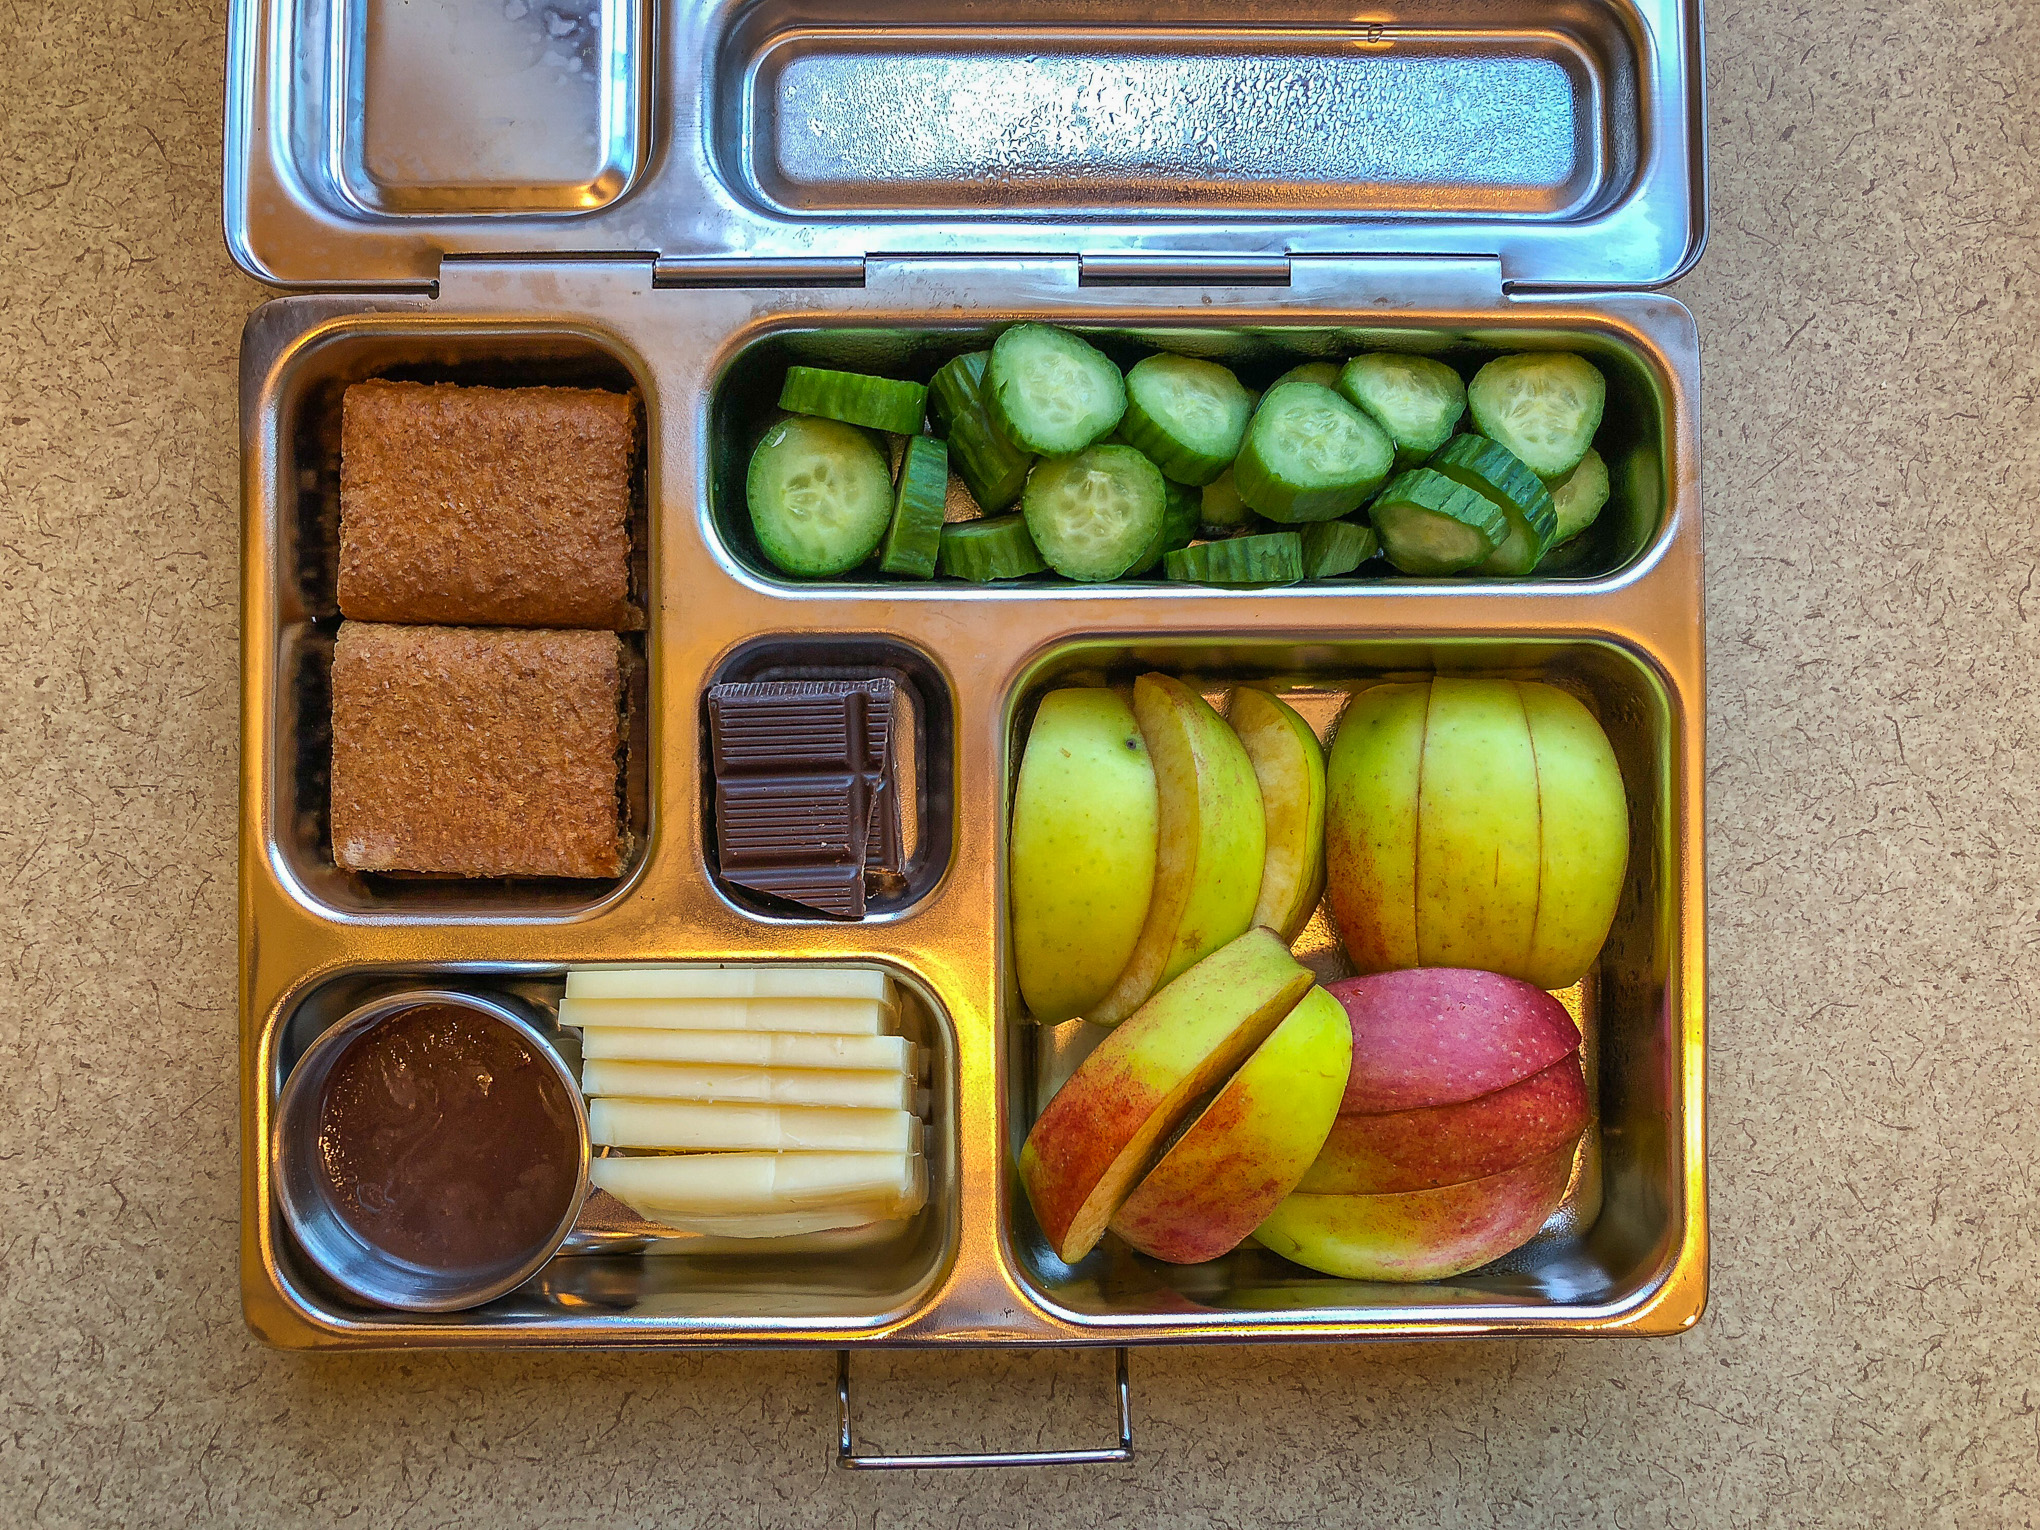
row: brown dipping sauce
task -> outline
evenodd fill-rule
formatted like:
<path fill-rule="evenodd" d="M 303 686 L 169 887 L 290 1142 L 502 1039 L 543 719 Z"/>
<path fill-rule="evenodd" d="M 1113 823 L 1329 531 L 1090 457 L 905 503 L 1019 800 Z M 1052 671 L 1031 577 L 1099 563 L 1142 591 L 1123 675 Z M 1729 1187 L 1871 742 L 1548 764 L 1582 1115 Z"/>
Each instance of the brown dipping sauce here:
<path fill-rule="evenodd" d="M 552 1239 L 578 1188 L 583 1151 L 573 1106 L 562 1079 L 513 1028 L 477 1011 L 445 1003 L 419 1005 L 376 1024 L 350 1044 L 331 1069 L 320 1101 L 318 1143 L 322 1188 L 342 1220 L 371 1246 L 405 1261 L 437 1270 L 479 1270 L 525 1258 Z"/>

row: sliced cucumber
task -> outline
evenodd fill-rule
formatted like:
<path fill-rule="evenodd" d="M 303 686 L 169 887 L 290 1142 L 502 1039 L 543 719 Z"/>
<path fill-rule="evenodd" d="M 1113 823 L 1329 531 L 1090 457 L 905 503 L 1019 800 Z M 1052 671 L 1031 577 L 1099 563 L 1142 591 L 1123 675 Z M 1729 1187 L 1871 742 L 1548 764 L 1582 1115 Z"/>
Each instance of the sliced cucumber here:
<path fill-rule="evenodd" d="M 1127 572 L 1132 578 L 1150 574 L 1160 565 L 1165 554 L 1188 546 L 1196 535 L 1200 520 L 1200 496 L 1198 491 L 1164 479 L 1165 501 L 1163 519 L 1156 536 L 1137 562 Z"/>
<path fill-rule="evenodd" d="M 1033 456 L 1010 440 L 990 418 L 984 385 L 991 352 L 983 350 L 955 358 L 936 371 L 928 390 L 936 421 L 947 441 L 953 465 L 981 508 L 989 513 L 1005 509 L 1019 497 Z"/>
<path fill-rule="evenodd" d="M 823 577 L 845 572 L 864 562 L 878 546 L 892 516 L 893 488 L 885 457 L 871 437 L 853 426 L 827 419 L 795 415 L 770 427 L 751 456 L 746 483 L 746 497 L 755 534 L 766 557 L 784 572 L 803 577 Z"/>
<path fill-rule="evenodd" d="M 1453 438 L 1429 459 L 1427 466 L 1480 493 L 1501 507 L 1509 523 L 1509 531 L 1500 546 L 1478 566 L 1481 573 L 1520 578 L 1531 573 L 1555 540 L 1557 522 L 1550 492 L 1536 474 L 1503 446 L 1483 436 L 1469 434 Z"/>
<path fill-rule="evenodd" d="M 1127 406 L 1124 379 L 1112 361 L 1077 335 L 1048 325 L 1018 324 L 1005 331 L 993 347 L 987 375 L 987 397 L 992 418 L 1009 439 L 1028 451 L 1057 456 L 1074 454 L 1095 443 L 1118 426 Z"/>
<path fill-rule="evenodd" d="M 1305 579 L 1320 579 L 1351 573 L 1375 555 L 1379 548 L 1379 538 L 1374 528 L 1342 519 L 1309 524 L 1300 534 Z"/>
<path fill-rule="evenodd" d="M 1229 467 L 1210 483 L 1202 487 L 1200 498 L 1200 524 L 1206 536 L 1222 537 L 1235 534 L 1257 519 L 1254 514 L 1242 501 L 1236 487 L 1233 470 Z"/>
<path fill-rule="evenodd" d="M 925 419 L 927 390 L 924 385 L 847 372 L 800 366 L 789 367 L 779 400 L 779 407 L 794 413 L 818 417 L 907 436 L 919 432 Z"/>
<path fill-rule="evenodd" d="M 1126 409 L 1117 434 L 1128 444 L 1142 451 L 1169 479 L 1199 487 L 1220 476 L 1238 453 L 1252 409 L 1252 397 L 1230 370 L 1216 363 L 1172 354 L 1147 356 L 1126 374 Z"/>
<path fill-rule="evenodd" d="M 1163 561 L 1166 578 L 1175 581 L 1230 586 L 1263 586 L 1295 583 L 1304 576 L 1301 535 L 1291 530 L 1196 544 L 1165 554 Z"/>
<path fill-rule="evenodd" d="M 1035 545 L 1051 569 L 1080 582 L 1099 582 L 1117 578 L 1135 565 L 1162 528 L 1166 495 L 1163 478 L 1156 466 L 1138 450 L 1126 445 L 1098 445 L 1073 456 L 1043 459 L 1031 472 L 1022 498 L 1023 515 Z"/>
<path fill-rule="evenodd" d="M 1393 466 L 1394 446 L 1382 429 L 1331 388 L 1301 380 L 1270 389 L 1253 418 L 1233 470 L 1236 489 L 1246 505 L 1273 520 L 1290 524 L 1337 518 L 1358 508 L 1387 476 Z"/>
<path fill-rule="evenodd" d="M 1572 472 L 1551 490 L 1556 520 L 1555 545 L 1569 542 L 1593 524 L 1610 498 L 1610 479 L 1607 466 L 1597 451 L 1590 448 Z"/>
<path fill-rule="evenodd" d="M 1428 468 L 1416 468 L 1397 476 L 1371 505 L 1369 512 L 1388 559 L 1403 573 L 1426 576 L 1453 573 L 1480 563 L 1501 544 L 1509 528 L 1503 510 L 1483 495 Z"/>
<path fill-rule="evenodd" d="M 1021 514 L 1008 514 L 949 524 L 942 529 L 939 562 L 942 572 L 976 583 L 1014 579 L 1045 571 L 1047 567 L 1034 544 Z"/>
<path fill-rule="evenodd" d="M 908 438 L 898 478 L 892 519 L 883 543 L 880 562 L 881 573 L 924 579 L 934 574 L 944 517 L 948 483 L 947 449 L 940 439 L 919 435 Z"/>
<path fill-rule="evenodd" d="M 1340 365 L 1335 361 L 1322 360 L 1299 364 L 1280 376 L 1270 386 L 1269 391 L 1286 383 L 1297 381 L 1306 381 L 1330 388 L 1337 388 L 1340 375 Z"/>
<path fill-rule="evenodd" d="M 1466 410 L 1466 388 L 1456 370 L 1435 358 L 1385 352 L 1363 355 L 1348 362 L 1339 375 L 1339 391 L 1385 430 L 1395 442 L 1398 468 L 1414 466 L 1443 445 L 1457 427 Z"/>
<path fill-rule="evenodd" d="M 1573 471 L 1591 445 L 1604 413 L 1606 386 L 1602 373 L 1582 357 L 1569 353 L 1542 352 L 1503 356 L 1484 364 L 1468 387 L 1468 398 L 1476 428 L 1514 453 L 1548 483 Z"/>

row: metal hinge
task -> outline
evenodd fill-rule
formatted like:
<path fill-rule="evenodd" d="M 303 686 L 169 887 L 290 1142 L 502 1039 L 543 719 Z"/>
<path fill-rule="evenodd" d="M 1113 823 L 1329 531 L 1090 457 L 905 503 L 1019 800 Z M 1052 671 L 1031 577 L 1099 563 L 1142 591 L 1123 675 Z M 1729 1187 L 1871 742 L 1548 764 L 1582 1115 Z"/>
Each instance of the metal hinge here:
<path fill-rule="evenodd" d="M 1145 253 L 1099 255 L 1086 254 L 1079 257 L 1079 283 L 1086 286 L 1290 286 L 1292 279 L 1291 259 L 1285 254 Z"/>
<path fill-rule="evenodd" d="M 861 256 L 772 257 L 697 255 L 655 258 L 653 265 L 653 286 L 660 288 L 862 288 L 866 283 L 866 260 Z"/>

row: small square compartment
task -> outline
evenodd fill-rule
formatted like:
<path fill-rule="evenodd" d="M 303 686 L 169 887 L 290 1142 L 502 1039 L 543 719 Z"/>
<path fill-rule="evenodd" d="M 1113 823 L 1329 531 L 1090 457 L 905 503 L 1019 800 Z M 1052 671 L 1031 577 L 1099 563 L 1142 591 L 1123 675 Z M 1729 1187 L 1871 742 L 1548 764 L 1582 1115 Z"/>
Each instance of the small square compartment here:
<path fill-rule="evenodd" d="M 1566 1201 L 1533 1242 L 1488 1266 L 1448 1281 L 1407 1285 L 1346 1281 L 1314 1272 L 1253 1246 L 1199 1266 L 1175 1266 L 1136 1253 L 1112 1237 L 1073 1267 L 1051 1251 L 1017 1182 L 1011 1182 L 1003 1228 L 1005 1257 L 1027 1292 L 1064 1321 L 1102 1335 L 1118 1325 L 1251 1328 L 1259 1323 L 1338 1327 L 1561 1320 L 1571 1325 L 1636 1309 L 1670 1282 L 1697 1207 L 1687 1197 L 1702 1167 L 1687 1161 L 1684 1092 L 1696 1059 L 1685 1052 L 1681 931 L 1695 913 L 1682 905 L 1679 803 L 1694 787 L 1680 778 L 1681 738 L 1699 722 L 1643 656 L 1613 643 L 1580 639 L 1468 639 L 1413 643 L 1358 637 L 1308 644 L 1243 635 L 1230 639 L 1163 639 L 1136 646 L 1093 641 L 1061 647 L 1031 668 L 1009 704 L 1011 770 L 1016 773 L 1032 711 L 1043 692 L 1061 685 L 1129 682 L 1140 673 L 1160 669 L 1208 692 L 1247 680 L 1298 693 L 1298 710 L 1321 728 L 1343 708 L 1343 691 L 1378 680 L 1460 673 L 1547 680 L 1581 697 L 1600 717 L 1623 771 L 1631 813 L 1631 860 L 1614 924 L 1600 959 L 1568 1007 L 1584 1007 L 1598 1116 Z M 1009 967 L 1002 1001 L 1001 1052 L 1011 1152 L 1016 1155 L 1055 1082 L 1074 1066 L 1062 1028 L 1041 1029 L 1023 1017 Z M 1322 910 L 1299 944 L 1299 955 L 1322 973 L 1347 970 Z"/>
<path fill-rule="evenodd" d="M 501 387 L 552 385 L 638 392 L 645 412 L 645 439 L 633 492 L 631 599 L 651 617 L 647 460 L 657 424 L 647 372 L 608 342 L 582 331 L 528 326 L 479 327 L 364 317 L 319 331 L 281 362 L 267 419 L 273 432 L 275 522 L 269 534 L 276 628 L 248 638 L 271 645 L 274 764 L 266 829 L 271 860 L 295 896 L 333 917 L 405 915 L 547 918 L 581 914 L 610 897 L 636 874 L 650 840 L 653 763 L 650 757 L 647 633 L 626 632 L 626 746 L 620 772 L 626 866 L 618 879 L 496 878 L 344 870 L 333 859 L 329 818 L 331 655 L 340 620 L 336 598 L 341 400 L 348 385 L 371 377 Z"/>

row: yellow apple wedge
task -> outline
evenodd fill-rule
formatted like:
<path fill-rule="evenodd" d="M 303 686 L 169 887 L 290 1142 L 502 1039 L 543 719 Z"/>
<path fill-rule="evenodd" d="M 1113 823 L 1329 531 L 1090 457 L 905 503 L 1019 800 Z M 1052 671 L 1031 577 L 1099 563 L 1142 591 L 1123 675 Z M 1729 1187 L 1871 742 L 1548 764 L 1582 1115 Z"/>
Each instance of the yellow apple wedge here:
<path fill-rule="evenodd" d="M 1529 729 L 1542 805 L 1540 897 L 1528 955 L 1521 976 L 1541 989 L 1569 987 L 1592 966 L 1607 937 L 1620 898 L 1629 848 L 1627 804 L 1621 772 L 1605 732 L 1578 698 L 1547 684 L 1523 681 L 1518 686 Z"/>
<path fill-rule="evenodd" d="M 1082 1012 L 1097 1024 L 1114 1025 L 1140 1007 L 1161 986 L 1251 927 L 1266 847 L 1263 809 L 1251 762 L 1233 729 L 1198 694 L 1171 677 L 1149 673 L 1135 682 L 1134 711 L 1154 766 L 1159 803 L 1157 852 L 1146 918 L 1129 959 L 1105 995 Z"/>
<path fill-rule="evenodd" d="M 1236 1247 L 1296 1186 L 1316 1158 L 1335 1120 L 1352 1061 L 1352 1029 L 1342 1005 L 1322 988 L 1312 988 L 1268 1036 L 1132 1191 L 1109 1225 L 1122 1239 L 1148 1255 L 1182 1265 L 1218 1258 Z"/>
<path fill-rule="evenodd" d="M 1439 676 L 1431 683 L 1418 804 L 1416 911 L 1418 965 L 1520 972 L 1529 949 L 1537 909 L 1540 868 L 1540 810 L 1537 773 L 1521 696 L 1514 681 Z"/>
<path fill-rule="evenodd" d="M 1043 1230 L 1059 1258 L 1073 1263 L 1092 1250 L 1159 1144 L 1199 1098 L 1225 1080 L 1295 1006 L 1315 980 L 1273 932 L 1256 927 L 1239 936 L 1163 988 L 1092 1051 L 1037 1118 L 1019 1155 L 1019 1175 Z"/>
<path fill-rule="evenodd" d="M 1266 848 L 1253 923 L 1273 929 L 1293 942 L 1308 922 L 1324 892 L 1327 782 L 1324 751 L 1310 725 L 1282 700 L 1264 691 L 1242 686 L 1233 692 L 1228 718 L 1251 762 L 1263 802 Z"/>
<path fill-rule="evenodd" d="M 1145 921 L 1156 869 L 1158 812 L 1155 772 L 1134 713 L 1116 693 L 1105 688 L 1069 688 L 1043 697 L 1028 735 L 1015 791 L 1009 851 L 1009 894 L 1015 973 L 1028 1010 L 1036 1020 L 1050 1024 L 1081 1014 L 1109 990 L 1131 957 Z"/>
<path fill-rule="evenodd" d="M 1354 967 L 1363 974 L 1418 966 L 1416 905 L 1419 781 L 1430 698 L 1429 683 L 1376 685 L 1354 697 L 1339 723 L 1328 763 L 1327 868 L 1333 915 Z"/>

